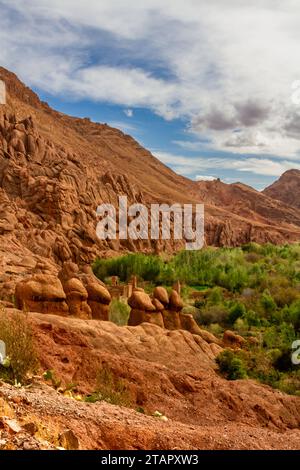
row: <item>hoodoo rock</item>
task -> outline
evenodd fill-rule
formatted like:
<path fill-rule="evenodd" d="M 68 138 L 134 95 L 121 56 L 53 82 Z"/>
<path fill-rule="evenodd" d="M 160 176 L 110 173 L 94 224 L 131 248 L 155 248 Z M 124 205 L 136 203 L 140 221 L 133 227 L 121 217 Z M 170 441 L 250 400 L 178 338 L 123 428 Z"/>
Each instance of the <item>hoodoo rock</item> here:
<path fill-rule="evenodd" d="M 128 300 L 128 303 L 132 310 L 131 311 L 128 325 L 135 326 L 145 322 L 155 324 L 163 328 L 174 330 L 178 330 L 182 328 L 180 320 L 180 313 L 183 307 L 183 303 L 177 291 L 172 291 L 170 298 L 170 300 L 167 291 L 164 287 L 159 286 L 154 288 L 152 298 L 140 288 L 136 287 L 132 295 Z"/>
<path fill-rule="evenodd" d="M 129 306 L 133 309 L 138 309 L 146 311 L 151 311 L 149 312 L 155 311 L 155 308 L 152 303 L 150 296 L 144 292 L 135 290 L 132 295 L 128 300 L 128 302 Z"/>
<path fill-rule="evenodd" d="M 132 295 L 128 300 L 128 305 L 132 308 L 129 319 L 128 324 L 133 327 L 142 323 L 149 323 L 156 324 L 162 327 L 164 326 L 161 311 L 161 307 L 164 307 L 160 304 L 157 304 L 157 307 L 152 301 L 149 295 L 144 292 L 141 288 L 136 287 Z"/>
<path fill-rule="evenodd" d="M 66 295 L 59 279 L 55 276 L 43 274 L 37 274 L 20 282 L 16 286 L 15 295 L 17 307 L 21 310 L 43 313 L 49 313 L 61 315 L 68 315 L 68 306 L 66 302 Z"/>
<path fill-rule="evenodd" d="M 109 305 L 111 301 L 111 296 L 109 292 L 106 288 L 95 276 L 87 274 L 82 274 L 80 278 L 88 294 L 88 304 L 91 310 L 93 319 L 103 320 L 107 321 L 109 318 Z"/>
<path fill-rule="evenodd" d="M 50 274 L 40 274 L 39 270 L 46 271 L 48 268 L 41 263 L 37 263 L 34 275 L 17 283 L 15 290 L 15 295 L 18 308 L 41 313 L 52 313 L 60 315 L 70 315 L 78 318 L 89 319 L 108 320 L 109 316 L 109 305 L 111 301 L 111 295 L 101 281 L 88 271 L 81 273 L 77 265 L 71 262 L 66 262 L 58 274 L 58 276 Z"/>
<path fill-rule="evenodd" d="M 154 298 L 152 301 L 152 305 L 154 306 L 156 311 L 160 312 L 164 310 L 164 306 L 158 299 Z"/>
<path fill-rule="evenodd" d="M 88 293 L 79 279 L 72 278 L 67 281 L 63 283 L 63 288 L 66 295 L 66 299 L 69 309 L 69 314 L 78 318 L 87 319 L 92 318 L 92 312 L 90 307 L 87 302 L 88 298 Z"/>
<path fill-rule="evenodd" d="M 181 325 L 180 316 L 179 312 L 181 311 L 183 307 L 183 303 L 181 298 L 177 291 L 173 290 L 170 296 L 169 303 L 163 311 L 163 316 L 165 328 L 169 329 L 170 330 L 176 330 L 181 329 Z"/>
<path fill-rule="evenodd" d="M 174 288 L 169 296 L 167 290 L 161 286 L 154 287 L 152 297 L 145 293 L 143 289 L 136 287 L 132 295 L 127 301 L 131 309 L 128 326 L 136 326 L 145 323 L 155 324 L 168 330 L 184 330 L 188 331 L 194 335 L 200 336 L 203 340 L 214 345 L 214 349 L 216 356 L 222 349 L 222 342 L 209 332 L 201 329 L 191 314 L 186 314 L 182 311 L 184 304 L 180 295 L 181 287 L 179 282 L 176 282 L 176 291 Z"/>
<path fill-rule="evenodd" d="M 156 286 L 153 292 L 153 297 L 159 301 L 159 302 L 165 306 L 167 306 L 169 303 L 169 298 L 167 290 L 163 287 L 158 286 L 157 288 Z"/>

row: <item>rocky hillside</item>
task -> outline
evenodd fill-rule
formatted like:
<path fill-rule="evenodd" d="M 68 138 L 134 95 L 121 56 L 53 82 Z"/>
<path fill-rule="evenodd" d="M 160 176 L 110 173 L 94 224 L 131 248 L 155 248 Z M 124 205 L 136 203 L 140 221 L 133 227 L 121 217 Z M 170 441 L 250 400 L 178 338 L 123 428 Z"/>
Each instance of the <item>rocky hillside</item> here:
<path fill-rule="evenodd" d="M 104 124 L 94 123 L 89 120 L 70 117 L 53 110 L 46 104 L 40 101 L 37 95 L 20 82 L 16 76 L 0 67 L 0 77 L 7 85 L 7 105 L 0 106 L 0 206 L 1 264 L 22 264 L 25 257 L 27 265 L 43 259 L 58 265 L 65 261 L 72 260 L 80 264 L 88 263 L 98 255 L 107 255 L 121 250 L 162 252 L 175 250 L 182 247 L 181 243 L 138 241 L 99 241 L 96 236 L 96 208 L 101 202 L 117 203 L 117 196 L 126 194 L 130 202 L 205 203 L 206 217 L 206 243 L 214 246 L 237 245 L 250 241 L 278 243 L 299 240 L 300 232 L 300 216 L 298 210 L 242 185 L 226 185 L 220 182 L 196 183 L 176 174 L 160 162 L 131 137 Z"/>
<path fill-rule="evenodd" d="M 266 225 L 271 224 L 277 224 L 282 227 L 286 228 L 295 225 L 299 227 L 300 223 L 300 212 L 295 210 L 296 206 L 283 199 L 281 203 L 271 194 L 266 190 L 262 193 L 247 185 L 241 183 L 225 184 L 218 179 L 213 181 L 200 181 L 196 183 L 198 185 L 200 197 L 207 203 L 215 206 L 224 208 L 233 214 L 258 223 Z M 300 178 L 297 185 L 300 192 Z M 252 238 L 251 233 L 248 237 Z M 298 170 L 291 170 L 292 172 Z"/>
<path fill-rule="evenodd" d="M 299 209 L 300 207 L 300 170 L 293 169 L 285 172 L 278 180 L 268 187 L 263 191 L 264 194 L 274 199 L 282 202 L 292 207 Z"/>

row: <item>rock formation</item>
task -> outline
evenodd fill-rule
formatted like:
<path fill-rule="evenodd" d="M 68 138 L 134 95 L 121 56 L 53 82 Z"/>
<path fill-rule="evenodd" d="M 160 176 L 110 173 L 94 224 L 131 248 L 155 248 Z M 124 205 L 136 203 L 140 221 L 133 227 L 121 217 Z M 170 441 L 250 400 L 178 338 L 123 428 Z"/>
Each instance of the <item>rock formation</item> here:
<path fill-rule="evenodd" d="M 246 342 L 246 340 L 241 336 L 230 330 L 226 330 L 223 335 L 223 343 L 225 347 L 229 347 L 233 349 L 240 349 Z"/>
<path fill-rule="evenodd" d="M 17 307 L 21 310 L 44 313 L 51 313 L 61 315 L 67 315 L 69 310 L 66 301 L 66 295 L 58 278 L 54 276 L 45 274 L 35 274 L 35 275 L 21 281 L 16 285 L 15 296 Z"/>
<path fill-rule="evenodd" d="M 196 335 L 203 337 L 206 341 L 221 344 L 214 336 L 199 327 L 192 315 L 182 313 L 182 310 L 184 305 L 181 297 L 179 293 L 181 289 L 178 281 L 174 289 L 172 290 L 170 296 L 165 288 L 160 286 L 156 286 L 151 297 L 142 289 L 137 287 L 135 282 L 135 287 L 132 296 L 128 299 L 128 303 L 131 309 L 128 326 L 136 326 L 145 323 L 155 324 L 168 330 L 186 330 Z"/>
<path fill-rule="evenodd" d="M 61 315 L 70 315 L 77 318 L 88 319 L 108 320 L 111 297 L 108 291 L 102 283 L 86 267 L 82 273 L 74 262 L 66 262 L 57 276 L 49 274 L 35 274 L 17 283 L 15 291 L 15 297 L 18 309 L 25 309 L 29 311 L 43 313 L 51 313 Z M 41 268 L 38 263 L 34 270 L 37 271 Z"/>
<path fill-rule="evenodd" d="M 131 311 L 128 323 L 129 326 L 135 326 L 145 322 L 155 324 L 161 327 L 164 327 L 162 312 L 163 307 L 159 302 L 155 302 L 151 300 L 150 296 L 143 291 L 135 288 L 131 296 L 128 300 L 128 303 L 132 310 Z"/>

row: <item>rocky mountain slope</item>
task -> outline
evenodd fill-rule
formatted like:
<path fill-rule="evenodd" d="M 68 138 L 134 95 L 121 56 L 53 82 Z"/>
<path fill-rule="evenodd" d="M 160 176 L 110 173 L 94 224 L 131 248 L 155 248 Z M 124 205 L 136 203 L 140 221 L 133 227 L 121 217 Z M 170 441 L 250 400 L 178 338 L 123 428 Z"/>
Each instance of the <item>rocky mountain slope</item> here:
<path fill-rule="evenodd" d="M 58 265 L 65 261 L 72 260 L 80 264 L 90 263 L 94 258 L 123 250 L 164 252 L 177 250 L 183 246 L 182 242 L 158 241 L 99 241 L 95 233 L 97 205 L 104 202 L 117 204 L 117 195 L 127 195 L 130 203 L 136 202 L 187 203 L 205 202 L 205 221 L 206 243 L 217 246 L 236 245 L 250 241 L 279 243 L 300 240 L 300 214 L 297 209 L 240 184 L 226 185 L 220 182 L 196 183 L 176 174 L 160 162 L 131 137 L 104 124 L 94 123 L 89 120 L 70 117 L 53 110 L 11 73 L 0 67 L 0 77 L 7 85 L 7 105 L 0 105 L 0 221 L 1 251 L 0 262 L 3 271 L 14 263 L 17 271 L 42 260 Z"/>
<path fill-rule="evenodd" d="M 300 207 L 300 170 L 293 169 L 287 171 L 276 181 L 262 192 L 269 197 L 282 202 L 294 208 L 299 209 Z"/>

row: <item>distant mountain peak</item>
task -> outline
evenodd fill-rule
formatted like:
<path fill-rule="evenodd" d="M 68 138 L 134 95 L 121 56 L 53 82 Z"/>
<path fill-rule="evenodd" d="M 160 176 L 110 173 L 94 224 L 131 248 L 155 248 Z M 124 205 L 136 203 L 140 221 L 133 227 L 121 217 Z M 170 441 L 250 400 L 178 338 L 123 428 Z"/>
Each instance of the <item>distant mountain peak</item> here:
<path fill-rule="evenodd" d="M 290 169 L 285 172 L 281 175 L 279 179 L 272 184 L 263 191 L 264 194 L 272 198 L 282 202 L 290 206 L 295 208 L 300 209 L 300 170 L 296 169 Z"/>

